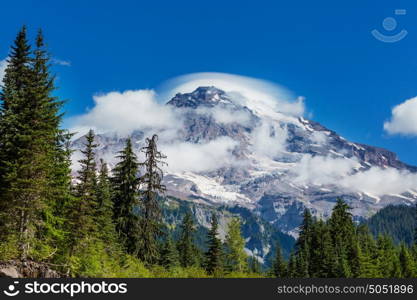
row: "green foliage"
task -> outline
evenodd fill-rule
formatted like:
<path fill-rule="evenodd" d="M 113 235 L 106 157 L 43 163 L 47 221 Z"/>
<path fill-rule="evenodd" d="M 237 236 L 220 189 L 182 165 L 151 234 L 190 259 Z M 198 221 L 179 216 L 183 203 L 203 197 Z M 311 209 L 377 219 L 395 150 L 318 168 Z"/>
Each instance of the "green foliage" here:
<path fill-rule="evenodd" d="M 196 229 L 192 217 L 191 213 L 188 209 L 182 221 L 180 236 L 177 244 L 177 248 L 179 253 L 179 260 L 182 267 L 185 268 L 197 265 L 198 261 L 199 252 L 195 244 L 194 240 L 194 236 Z"/>
<path fill-rule="evenodd" d="M 139 164 L 137 160 L 137 157 L 133 151 L 131 139 L 127 139 L 125 147 L 122 151 L 119 152 L 117 157 L 119 161 L 113 170 L 113 176 L 111 180 L 113 191 L 112 198 L 113 204 L 113 215 L 117 233 L 122 244 L 125 248 L 127 252 L 134 255 L 138 255 L 139 223 L 139 219 L 135 210 L 139 205 L 138 189 L 139 185 L 138 170 L 139 172 Z"/>
<path fill-rule="evenodd" d="M 205 267 L 206 271 L 210 274 L 218 274 L 223 272 L 223 260 L 222 262 L 223 256 L 222 245 L 221 241 L 218 237 L 218 222 L 216 214 L 212 213 L 211 223 L 211 227 L 208 233 L 207 238 L 207 247 L 208 249 L 205 255 Z"/>
<path fill-rule="evenodd" d="M 271 271 L 271 275 L 278 278 L 282 278 L 287 276 L 287 267 L 285 262 L 283 258 L 282 251 L 280 246 L 277 242 L 276 249 L 276 254 L 273 262 Z"/>
<path fill-rule="evenodd" d="M 374 237 L 378 237 L 380 235 L 387 235 L 391 236 L 395 244 L 399 244 L 403 242 L 410 246 L 413 244 L 417 226 L 417 211 L 415 206 L 395 205 L 390 205 L 380 210 L 363 223 L 368 226 Z"/>
<path fill-rule="evenodd" d="M 253 274 L 260 274 L 262 271 L 261 265 L 258 259 L 253 255 L 248 258 L 248 264 L 249 272 Z"/>
<path fill-rule="evenodd" d="M 140 210 L 141 214 L 140 219 L 140 225 L 138 247 L 138 255 L 140 259 L 149 265 L 157 263 L 159 259 L 159 249 L 158 240 L 162 235 L 162 229 L 161 210 L 158 195 L 164 193 L 166 189 L 164 185 L 162 184 L 163 174 L 161 166 L 165 164 L 164 159 L 167 157 L 158 151 L 157 144 L 158 136 L 153 134 L 152 138 L 146 138 L 146 146 L 140 150 L 145 154 L 145 162 L 140 165 L 146 169 L 140 180 L 140 182 L 144 189 L 140 191 Z"/>
<path fill-rule="evenodd" d="M 179 265 L 179 262 L 178 253 L 174 243 L 170 235 L 166 238 L 166 239 L 162 247 L 160 257 L 160 265 L 169 270 L 170 270 Z"/>
<path fill-rule="evenodd" d="M 241 233 L 241 223 L 239 218 L 233 218 L 228 225 L 228 229 L 225 242 L 225 266 L 228 272 L 238 272 L 242 273 L 247 271 L 248 267 L 247 262 L 247 256 L 244 249 L 245 245 L 245 241 Z"/>
<path fill-rule="evenodd" d="M 82 243 L 87 240 L 97 238 L 98 236 L 98 229 L 96 219 L 96 211 L 98 207 L 97 190 L 96 161 L 95 163 L 95 149 L 98 145 L 94 143 L 95 135 L 91 129 L 86 137 L 85 148 L 80 152 L 83 154 L 83 158 L 79 160 L 80 166 L 80 170 L 77 178 L 79 182 L 75 188 L 75 195 L 74 202 L 70 204 L 70 216 L 69 220 L 71 233 L 70 240 L 71 247 L 70 254 L 74 254 L 75 249 L 80 249 L 77 244 Z"/>
<path fill-rule="evenodd" d="M 98 179 L 96 195 L 97 197 L 97 205 L 96 220 L 98 225 L 100 238 L 110 244 L 113 245 L 117 244 L 117 236 L 114 223 L 113 222 L 113 203 L 111 197 L 112 192 L 109 178 L 107 164 L 102 160 L 100 160 L 100 167 Z"/>

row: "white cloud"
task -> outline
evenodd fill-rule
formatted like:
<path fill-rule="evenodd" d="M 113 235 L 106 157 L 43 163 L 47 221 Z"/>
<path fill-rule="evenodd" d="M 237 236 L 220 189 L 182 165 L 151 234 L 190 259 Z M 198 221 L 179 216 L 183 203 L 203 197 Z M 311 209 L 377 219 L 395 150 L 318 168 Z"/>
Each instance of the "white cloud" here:
<path fill-rule="evenodd" d="M 252 149 L 255 153 L 266 156 L 273 159 L 280 155 L 286 148 L 288 135 L 286 127 L 282 127 L 276 122 L 262 121 L 260 125 L 255 128 L 251 135 Z"/>
<path fill-rule="evenodd" d="M 156 101 L 154 91 L 150 90 L 134 90 L 136 91 L 114 92 L 94 96 L 94 107 L 82 115 L 70 118 L 68 122 L 73 131 L 83 134 L 90 128 L 99 133 L 114 132 L 124 135 L 128 135 L 135 130 L 140 130 L 144 131 L 152 129 L 154 131 L 161 131 L 165 129 L 169 132 L 175 131 L 181 124 L 181 120 L 172 107 L 167 106 L 160 104 Z"/>
<path fill-rule="evenodd" d="M 314 131 L 310 136 L 310 140 L 315 144 L 321 145 L 325 144 L 328 140 L 328 135 L 321 131 Z"/>
<path fill-rule="evenodd" d="M 411 189 L 415 189 L 417 185 L 417 175 L 404 170 L 399 170 L 392 168 L 387 168 L 383 169 L 378 167 L 372 167 L 368 170 L 356 172 L 360 166 L 358 161 L 353 159 L 316 156 L 312 156 L 308 154 L 303 156 L 299 163 L 298 162 L 292 171 L 296 176 L 294 182 L 299 184 L 326 185 L 335 185 L 341 187 L 347 191 L 362 192 L 368 193 L 377 196 L 392 194 L 401 194 Z"/>
<path fill-rule="evenodd" d="M 384 123 L 384 129 L 390 134 L 416 135 L 417 135 L 417 96 L 404 102 L 396 106 L 392 110 L 392 115 L 390 120 Z"/>
<path fill-rule="evenodd" d="M 7 59 L 5 59 L 0 61 L 0 87 L 3 83 L 3 79 L 5 75 L 5 71 L 7 66 Z"/>
<path fill-rule="evenodd" d="M 237 95 L 233 99 L 262 115 L 272 115 L 276 112 L 280 112 L 288 115 L 297 116 L 303 115 L 305 110 L 304 101 L 302 97 L 295 98 L 288 90 L 274 83 L 267 81 L 243 76 L 224 73 L 213 73 L 207 72 L 205 73 L 196 73 L 180 76 L 169 81 L 160 87 L 162 101 L 167 101 L 177 93 L 186 93 L 191 92 L 200 86 L 214 86 L 225 91 L 230 95 Z"/>
<path fill-rule="evenodd" d="M 355 167 L 359 166 L 358 162 L 351 159 L 337 158 L 318 156 L 314 156 L 307 154 L 301 158 L 300 162 L 296 165 L 292 171 L 296 174 L 295 182 L 303 184 L 325 185 L 330 184 L 336 184 L 343 178 L 348 175 Z"/>
<path fill-rule="evenodd" d="M 377 167 L 373 167 L 366 171 L 356 173 L 343 179 L 340 184 L 347 188 L 370 193 L 374 195 L 379 196 L 390 194 L 400 194 L 408 190 L 417 188 L 417 174 L 413 174 L 407 171 L 391 168 L 383 169 Z"/>
<path fill-rule="evenodd" d="M 233 164 L 235 160 L 232 154 L 233 149 L 237 146 L 237 142 L 228 137 L 221 137 L 204 144 L 198 144 L 183 142 L 172 144 L 165 144 L 161 145 L 161 151 L 167 155 L 168 169 L 172 172 L 181 172 L 185 171 L 196 172 L 210 171 Z"/>
<path fill-rule="evenodd" d="M 62 60 L 57 58 L 53 58 L 52 61 L 53 64 L 64 66 L 70 67 L 71 66 L 71 62 L 67 60 Z"/>

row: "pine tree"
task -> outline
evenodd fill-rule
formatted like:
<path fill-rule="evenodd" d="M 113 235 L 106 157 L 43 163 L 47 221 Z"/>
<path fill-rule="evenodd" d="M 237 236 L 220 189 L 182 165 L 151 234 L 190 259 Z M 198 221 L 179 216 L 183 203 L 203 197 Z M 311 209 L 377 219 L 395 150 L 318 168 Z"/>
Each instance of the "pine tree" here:
<path fill-rule="evenodd" d="M 115 227 L 113 220 L 113 209 L 111 184 L 110 183 L 107 164 L 100 158 L 100 168 L 98 178 L 97 189 L 96 193 L 97 197 L 97 208 L 96 217 L 97 223 L 99 230 L 101 239 L 107 243 L 110 247 L 114 246 L 117 242 Z"/>
<path fill-rule="evenodd" d="M 320 220 L 314 224 L 312 229 L 313 233 L 312 235 L 311 246 L 310 269 L 310 276 L 316 278 L 325 278 L 334 277 L 335 271 L 336 259 L 333 246 L 332 239 L 330 234 L 329 227 L 323 220 Z"/>
<path fill-rule="evenodd" d="M 279 243 L 277 243 L 276 246 L 276 252 L 274 260 L 272 264 L 272 272 L 273 276 L 279 278 L 283 278 L 287 276 L 287 270 L 285 262 L 283 258 L 282 251 Z"/>
<path fill-rule="evenodd" d="M 153 264 L 157 262 L 159 253 L 158 248 L 158 239 L 162 236 L 161 211 L 159 200 L 159 196 L 165 192 L 166 188 L 162 183 L 163 173 L 161 166 L 166 164 L 163 160 L 167 157 L 158 151 L 157 144 L 158 136 L 153 134 L 152 138 L 146 138 L 146 146 L 140 150 L 145 154 L 145 162 L 141 164 L 145 169 L 144 175 L 140 178 L 140 182 L 143 188 L 140 192 L 141 203 L 140 235 L 138 256 L 141 260 L 148 264 Z"/>
<path fill-rule="evenodd" d="M 75 189 L 76 200 L 71 208 L 71 223 L 72 227 L 71 238 L 71 255 L 75 251 L 76 247 L 85 242 L 85 239 L 89 240 L 97 238 L 98 233 L 98 229 L 96 221 L 96 211 L 98 207 L 97 198 L 97 181 L 95 155 L 95 149 L 98 145 L 94 143 L 95 137 L 94 131 L 90 130 L 86 136 L 86 142 L 84 145 L 85 148 L 81 151 L 83 158 L 78 161 L 80 164 L 80 170 L 77 178 L 79 182 Z"/>
<path fill-rule="evenodd" d="M 165 268 L 169 270 L 179 265 L 178 257 L 178 253 L 174 243 L 170 235 L 168 235 L 162 248 L 160 258 L 160 264 Z"/>
<path fill-rule="evenodd" d="M 414 229 L 414 245 L 417 246 L 417 203 L 415 206 L 415 213 L 416 225 Z"/>
<path fill-rule="evenodd" d="M 412 278 L 416 276 L 416 269 L 414 260 L 409 251 L 407 247 L 403 242 L 400 246 L 399 255 L 400 264 L 401 268 L 401 273 L 403 278 Z"/>
<path fill-rule="evenodd" d="M 1 150 L 0 157 L 0 196 L 3 239 L 9 239 L 13 234 L 17 235 L 19 252 L 22 259 L 26 259 L 35 235 L 36 226 L 40 223 L 40 217 L 42 205 L 39 193 L 35 188 L 35 184 L 41 183 L 43 177 L 42 171 L 38 180 L 34 175 L 34 171 L 39 171 L 39 156 L 33 162 L 33 166 L 29 165 L 31 160 L 37 153 L 29 153 L 34 148 L 33 141 L 35 134 L 32 127 L 31 116 L 31 101 L 33 72 L 31 68 L 30 46 L 26 37 L 26 29 L 24 26 L 17 36 L 8 59 L 8 65 L 5 72 L 3 90 L 1 94 L 0 145 Z"/>
<path fill-rule="evenodd" d="M 296 256 L 294 252 L 291 252 L 288 263 L 287 272 L 287 277 L 292 278 L 296 278 L 297 276 L 297 269 Z"/>
<path fill-rule="evenodd" d="M 119 154 L 117 157 L 119 161 L 113 170 L 113 176 L 111 180 L 113 191 L 112 200 L 113 198 L 113 215 L 117 233 L 121 241 L 128 253 L 136 255 L 138 254 L 139 224 L 139 219 L 136 211 L 139 206 L 139 197 L 138 193 L 139 183 L 139 179 L 138 175 L 139 169 L 139 164 L 137 160 L 137 157 L 133 151 L 131 139 L 127 139 L 125 147 Z"/>
<path fill-rule="evenodd" d="M 377 265 L 377 247 L 374 239 L 366 225 L 359 225 L 357 229 L 357 236 L 356 243 L 354 246 L 354 254 L 351 258 L 350 263 L 350 267 L 352 272 L 352 276 L 354 277 L 373 278 L 380 277 L 379 271 Z"/>
<path fill-rule="evenodd" d="M 248 262 L 248 267 L 250 272 L 254 274 L 260 274 L 262 271 L 261 266 L 259 260 L 254 256 L 256 255 L 253 255 L 249 257 Z"/>
<path fill-rule="evenodd" d="M 378 237 L 377 242 L 377 266 L 379 274 L 383 278 L 397 278 L 401 277 L 401 268 L 397 252 L 394 245 L 392 239 L 388 236 L 384 235 Z"/>
<path fill-rule="evenodd" d="M 355 248 L 356 243 L 355 238 L 355 227 L 353 223 L 351 213 L 349 212 L 350 208 L 340 197 L 333 209 L 332 214 L 328 222 L 330 231 L 337 260 L 334 275 L 341 278 L 352 277 L 352 272 L 349 263 L 355 253 Z"/>
<path fill-rule="evenodd" d="M 303 214 L 303 221 L 300 227 L 300 234 L 296 244 L 296 252 L 298 264 L 298 277 L 309 277 L 310 269 L 310 258 L 312 250 L 311 246 L 312 238 L 312 230 L 314 223 L 314 221 L 310 212 L 306 207 Z"/>
<path fill-rule="evenodd" d="M 225 242 L 226 250 L 225 257 L 227 270 L 231 272 L 244 272 L 248 269 L 247 262 L 247 256 L 244 250 L 245 245 L 245 241 L 241 233 L 241 223 L 239 218 L 233 218 L 228 225 L 228 229 Z"/>
<path fill-rule="evenodd" d="M 195 226 L 192 217 L 191 212 L 187 211 L 183 219 L 182 223 L 180 227 L 181 228 L 180 235 L 177 245 L 178 250 L 179 254 L 179 259 L 181 266 L 185 268 L 188 267 L 193 266 L 197 264 L 197 257 L 196 253 L 198 252 L 195 245 L 194 238 L 195 230 Z"/>
<path fill-rule="evenodd" d="M 59 128 L 62 116 L 59 111 L 63 103 L 51 95 L 54 89 L 54 80 L 49 71 L 49 57 L 44 47 L 43 37 L 40 31 L 37 37 L 35 50 L 32 58 L 29 44 L 26 38 L 26 30 L 24 26 L 16 38 L 15 43 L 9 56 L 9 61 L 4 80 L 3 90 L 0 96 L 2 102 L 0 116 L 0 203 L 3 223 L 2 230 L 6 235 L 16 233 L 21 259 L 25 259 L 30 255 L 42 260 L 45 256 L 49 258 L 56 252 L 55 244 L 63 239 L 62 224 L 64 220 L 56 217 L 58 207 L 62 207 L 62 202 L 67 200 L 69 193 L 69 170 L 66 159 L 66 150 L 61 142 L 67 135 Z"/>
<path fill-rule="evenodd" d="M 205 255 L 206 260 L 205 263 L 205 269 L 209 274 L 213 274 L 217 272 L 221 272 L 223 268 L 222 261 L 222 255 L 223 257 L 222 249 L 222 245 L 221 241 L 218 237 L 218 222 L 216 214 L 212 213 L 211 223 L 211 227 L 208 233 L 207 240 L 207 247 L 208 249 Z"/>

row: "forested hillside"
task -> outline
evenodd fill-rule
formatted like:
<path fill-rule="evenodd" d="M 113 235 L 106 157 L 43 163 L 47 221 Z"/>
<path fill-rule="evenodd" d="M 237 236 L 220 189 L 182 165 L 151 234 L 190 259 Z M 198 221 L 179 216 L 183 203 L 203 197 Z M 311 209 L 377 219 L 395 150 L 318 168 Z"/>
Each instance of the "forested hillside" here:
<path fill-rule="evenodd" d="M 415 206 L 405 206 L 401 205 L 397 206 L 390 205 L 382 209 L 364 223 L 368 226 L 371 232 L 375 237 L 386 234 L 391 236 L 393 240 L 396 244 L 403 242 L 408 245 L 412 245 L 414 241 L 415 230 L 413 229 L 417 228 L 417 218 L 416 216 L 417 212 Z"/>

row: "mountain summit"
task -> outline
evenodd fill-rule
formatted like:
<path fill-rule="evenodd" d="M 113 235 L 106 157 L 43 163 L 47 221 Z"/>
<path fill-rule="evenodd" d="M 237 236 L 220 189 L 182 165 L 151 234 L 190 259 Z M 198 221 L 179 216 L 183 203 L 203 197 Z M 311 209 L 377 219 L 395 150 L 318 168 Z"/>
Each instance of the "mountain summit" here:
<path fill-rule="evenodd" d="M 226 97 L 226 93 L 224 91 L 217 88 L 213 86 L 206 87 L 199 87 L 191 93 L 183 94 L 180 93 L 176 94 L 174 98 L 166 104 L 172 105 L 178 107 L 186 107 L 195 108 L 199 106 L 205 106 L 212 107 L 221 102 L 230 102 L 230 100 Z"/>

